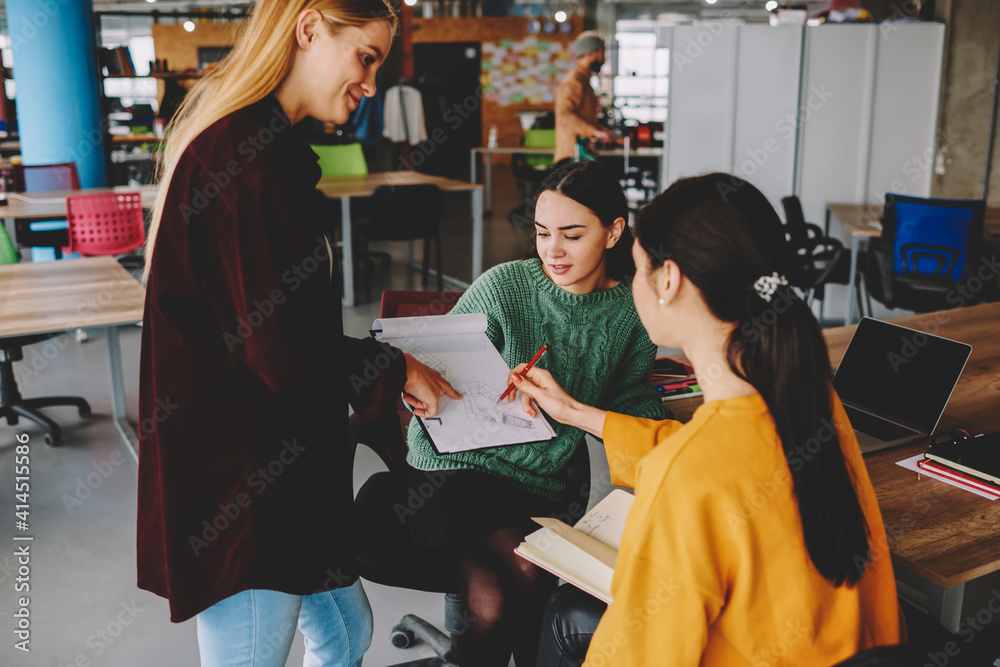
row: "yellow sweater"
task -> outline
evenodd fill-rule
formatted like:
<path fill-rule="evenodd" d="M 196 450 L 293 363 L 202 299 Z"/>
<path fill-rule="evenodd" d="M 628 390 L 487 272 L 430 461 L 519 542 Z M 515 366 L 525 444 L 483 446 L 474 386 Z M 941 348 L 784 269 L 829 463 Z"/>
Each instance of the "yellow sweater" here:
<path fill-rule="evenodd" d="M 603 432 L 614 484 L 635 487 L 636 499 L 628 517 L 611 589 L 614 597 L 591 642 L 584 667 L 657 665 L 675 667 L 700 665 L 754 667 L 832 665 L 867 647 L 899 643 L 901 630 L 894 577 L 877 500 L 841 402 L 834 397 L 834 422 L 869 528 L 872 559 L 857 586 L 835 588 L 814 568 L 806 549 L 788 464 L 764 400 L 757 395 L 707 403 L 698 408 L 689 424 L 651 421 L 609 412 Z"/>

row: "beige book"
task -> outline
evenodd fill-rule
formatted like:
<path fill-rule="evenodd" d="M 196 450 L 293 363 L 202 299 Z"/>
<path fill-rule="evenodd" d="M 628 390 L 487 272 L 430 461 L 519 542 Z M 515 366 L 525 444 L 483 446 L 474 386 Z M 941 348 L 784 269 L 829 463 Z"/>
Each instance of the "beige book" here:
<path fill-rule="evenodd" d="M 544 517 L 532 517 L 542 528 L 528 535 L 515 550 L 516 554 L 552 573 L 571 584 L 607 603 L 612 602 L 611 587 L 615 564 L 628 512 L 635 498 L 627 491 L 615 489 L 572 527 L 556 519 Z"/>

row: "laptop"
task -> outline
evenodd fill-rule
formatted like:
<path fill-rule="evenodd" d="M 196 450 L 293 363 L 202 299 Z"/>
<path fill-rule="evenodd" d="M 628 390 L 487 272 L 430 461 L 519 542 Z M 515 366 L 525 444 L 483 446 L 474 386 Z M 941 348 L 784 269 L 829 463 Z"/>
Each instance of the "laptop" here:
<path fill-rule="evenodd" d="M 855 431 L 862 452 L 867 453 L 912 442 L 930 436 L 934 431 L 971 353 L 969 345 L 864 316 L 858 326 L 833 379 L 833 383 Z"/>

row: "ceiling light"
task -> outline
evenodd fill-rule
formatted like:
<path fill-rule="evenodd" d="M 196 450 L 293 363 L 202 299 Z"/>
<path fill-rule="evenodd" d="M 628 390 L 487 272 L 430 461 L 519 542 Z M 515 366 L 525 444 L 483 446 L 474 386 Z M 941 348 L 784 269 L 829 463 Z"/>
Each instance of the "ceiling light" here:
<path fill-rule="evenodd" d="M 711 5 L 716 4 L 717 0 L 705 0 L 706 3 Z"/>
<path fill-rule="evenodd" d="M 193 32 L 195 28 L 195 24 L 192 21 L 188 20 L 183 23 L 183 25 L 184 29 L 188 32 Z"/>
<path fill-rule="evenodd" d="M 416 5 L 417 1 L 418 0 L 404 0 L 404 3 L 408 6 L 412 6 Z"/>
<path fill-rule="evenodd" d="M 778 2 L 775 0 L 768 0 L 765 5 L 765 9 L 770 12 L 775 10 L 778 6 Z"/>

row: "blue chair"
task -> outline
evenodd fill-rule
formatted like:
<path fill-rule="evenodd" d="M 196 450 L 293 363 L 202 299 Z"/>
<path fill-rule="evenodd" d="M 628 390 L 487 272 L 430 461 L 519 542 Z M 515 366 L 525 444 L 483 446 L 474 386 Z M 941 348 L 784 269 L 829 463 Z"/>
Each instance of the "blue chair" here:
<path fill-rule="evenodd" d="M 995 293 L 996 274 L 985 281 L 976 275 L 981 265 L 985 208 L 984 200 L 927 199 L 889 193 L 886 198 L 882 224 L 882 235 L 869 254 L 866 282 L 872 297 L 888 307 L 925 312 L 969 305 L 984 301 Z"/>

